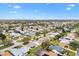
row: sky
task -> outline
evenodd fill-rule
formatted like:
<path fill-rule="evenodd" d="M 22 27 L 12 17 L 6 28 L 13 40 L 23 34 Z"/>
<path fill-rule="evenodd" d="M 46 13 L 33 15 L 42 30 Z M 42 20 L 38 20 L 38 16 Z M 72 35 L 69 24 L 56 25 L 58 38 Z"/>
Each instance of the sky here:
<path fill-rule="evenodd" d="M 0 3 L 0 19 L 34 19 L 34 20 L 38 19 L 42 20 L 40 19 L 46 19 L 44 20 L 49 19 L 79 19 L 79 4 L 77 3 Z"/>

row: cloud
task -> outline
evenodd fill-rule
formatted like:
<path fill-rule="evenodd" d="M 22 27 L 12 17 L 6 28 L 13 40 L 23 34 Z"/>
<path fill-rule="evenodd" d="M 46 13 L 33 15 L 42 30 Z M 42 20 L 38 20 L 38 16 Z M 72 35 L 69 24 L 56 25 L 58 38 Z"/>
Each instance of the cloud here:
<path fill-rule="evenodd" d="M 76 4 L 71 4 L 67 5 L 67 10 L 71 10 L 75 5 Z"/>
<path fill-rule="evenodd" d="M 8 7 L 13 7 L 11 8 L 18 9 L 22 7 L 18 5 L 15 5 L 9 4 Z"/>
<path fill-rule="evenodd" d="M 74 5 L 76 4 L 70 4 L 67 6 L 72 7 L 76 6 Z"/>
<path fill-rule="evenodd" d="M 38 12 L 38 10 L 34 10 L 34 12 Z"/>
<path fill-rule="evenodd" d="M 8 4 L 8 7 L 12 7 L 11 3 L 9 6 Z"/>
<path fill-rule="evenodd" d="M 18 5 L 14 5 L 16 6 L 13 6 L 13 8 L 18 9 L 22 7 Z"/>
<path fill-rule="evenodd" d="M 9 12 L 12 13 L 16 14 L 18 12 L 14 11 Z"/>
<path fill-rule="evenodd" d="M 46 3 L 46 5 L 50 5 L 52 3 Z"/>
<path fill-rule="evenodd" d="M 71 10 L 71 8 L 67 8 L 67 10 Z"/>

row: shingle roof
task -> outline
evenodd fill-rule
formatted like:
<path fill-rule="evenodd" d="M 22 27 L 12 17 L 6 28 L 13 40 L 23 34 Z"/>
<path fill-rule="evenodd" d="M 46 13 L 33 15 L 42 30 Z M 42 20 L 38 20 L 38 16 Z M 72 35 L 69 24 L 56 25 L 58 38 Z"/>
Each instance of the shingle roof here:
<path fill-rule="evenodd" d="M 23 56 L 29 51 L 30 47 L 23 47 L 19 49 L 12 49 L 10 50 L 13 55 L 18 56 L 22 56 L 23 54 Z"/>
<path fill-rule="evenodd" d="M 59 40 L 64 43 L 67 44 L 68 44 L 72 41 L 74 41 L 72 39 L 68 40 L 70 38 L 60 38 Z"/>
<path fill-rule="evenodd" d="M 79 49 L 77 49 L 77 56 L 79 56 Z"/>
<path fill-rule="evenodd" d="M 52 46 L 48 47 L 59 52 L 62 52 L 64 49 L 63 48 L 59 46 L 55 46 L 51 45 Z"/>

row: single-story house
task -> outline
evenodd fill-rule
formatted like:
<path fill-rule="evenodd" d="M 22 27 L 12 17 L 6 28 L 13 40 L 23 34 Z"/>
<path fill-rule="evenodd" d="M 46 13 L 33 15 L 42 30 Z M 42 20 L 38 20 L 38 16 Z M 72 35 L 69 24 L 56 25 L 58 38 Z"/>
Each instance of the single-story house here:
<path fill-rule="evenodd" d="M 62 52 L 65 50 L 63 48 L 59 46 L 54 46 L 52 45 L 48 47 L 51 49 L 52 49 L 52 51 L 58 54 L 62 55 Z"/>
<path fill-rule="evenodd" d="M 30 48 L 31 47 L 23 47 L 19 49 L 14 48 L 10 50 L 9 51 L 15 56 L 25 56 L 26 55 Z"/>
<path fill-rule="evenodd" d="M 3 53 L 2 56 L 13 56 L 13 54 L 8 51 L 7 51 Z"/>
<path fill-rule="evenodd" d="M 31 36 L 35 35 L 35 32 L 28 32 L 24 35 Z"/>
<path fill-rule="evenodd" d="M 0 41 L 0 46 L 4 46 L 5 45 L 1 42 Z"/>
<path fill-rule="evenodd" d="M 77 53 L 76 56 L 79 56 L 79 49 L 77 49 Z"/>
<path fill-rule="evenodd" d="M 38 50 L 38 52 L 36 52 L 36 55 L 39 56 L 57 56 L 57 54 L 55 52 L 51 51 L 42 50 Z"/>
<path fill-rule="evenodd" d="M 49 51 L 45 52 L 41 55 L 44 56 L 56 56 L 58 55 L 54 52 L 52 51 Z"/>
<path fill-rule="evenodd" d="M 18 33 L 10 33 L 11 36 L 15 37 L 19 37 L 21 35 Z"/>
<path fill-rule="evenodd" d="M 59 38 L 60 41 L 59 46 L 60 46 L 64 48 L 64 47 L 69 48 L 69 43 L 73 41 L 73 39 L 67 38 Z"/>

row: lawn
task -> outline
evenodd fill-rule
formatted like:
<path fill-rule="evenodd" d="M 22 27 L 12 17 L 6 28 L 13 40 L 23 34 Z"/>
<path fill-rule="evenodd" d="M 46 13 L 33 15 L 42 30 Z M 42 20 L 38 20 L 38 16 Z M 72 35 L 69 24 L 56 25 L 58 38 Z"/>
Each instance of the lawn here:
<path fill-rule="evenodd" d="M 5 46 L 1 46 L 0 49 L 1 50 L 9 47 L 13 45 L 14 44 L 12 44 Z"/>
<path fill-rule="evenodd" d="M 64 53 L 69 56 L 75 56 L 75 53 L 71 51 L 64 49 Z"/>
<path fill-rule="evenodd" d="M 53 40 L 51 41 L 52 45 L 59 45 L 59 40 Z"/>
<path fill-rule="evenodd" d="M 9 35 L 6 35 L 6 37 L 12 39 L 12 40 L 16 40 L 17 39 Z"/>
<path fill-rule="evenodd" d="M 69 52 L 69 56 L 75 56 L 75 53 L 71 52 Z"/>
<path fill-rule="evenodd" d="M 77 49 L 70 46 L 70 49 L 76 51 Z"/>
<path fill-rule="evenodd" d="M 35 47 L 31 49 L 28 53 L 28 56 L 36 56 L 35 52 L 36 53 L 41 47 L 39 46 L 37 47 Z"/>

